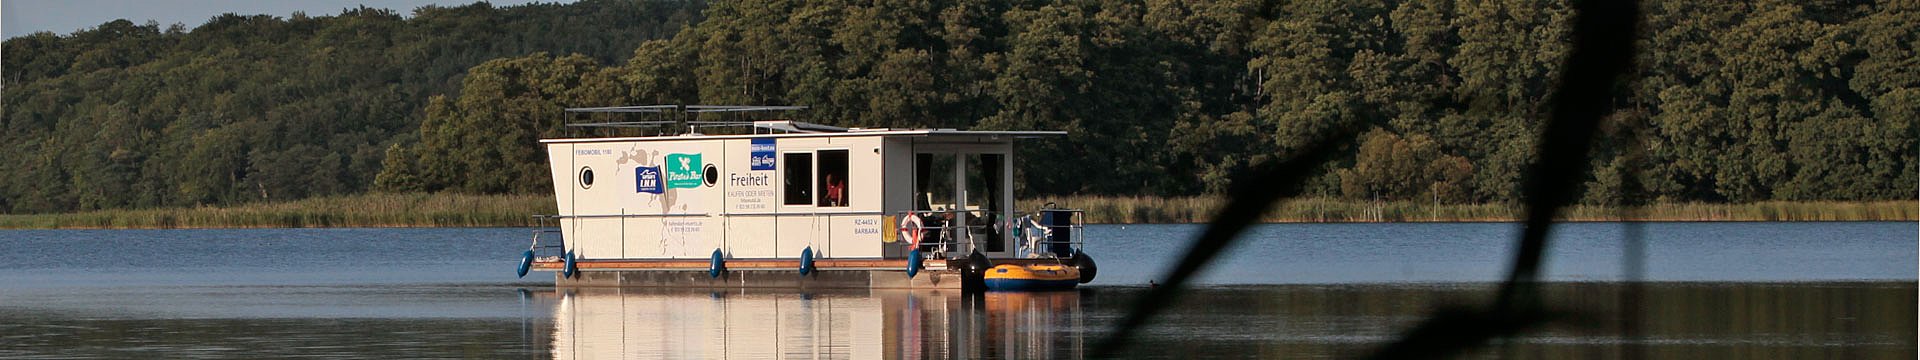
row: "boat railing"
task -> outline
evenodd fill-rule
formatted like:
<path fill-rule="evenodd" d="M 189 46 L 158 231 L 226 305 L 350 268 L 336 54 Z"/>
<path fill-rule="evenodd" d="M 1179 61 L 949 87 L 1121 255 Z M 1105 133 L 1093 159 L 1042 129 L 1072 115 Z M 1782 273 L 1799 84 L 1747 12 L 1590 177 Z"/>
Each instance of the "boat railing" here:
<path fill-rule="evenodd" d="M 1062 251 L 1052 251 L 1054 246 L 1065 246 L 1075 252 L 1080 252 L 1085 244 L 1085 218 L 1085 211 L 1081 209 L 1056 209 L 1049 206 L 1029 215 L 1032 221 L 1036 221 L 1046 232 L 1045 240 L 1036 242 L 1041 246 L 1048 249 L 1045 253 L 1057 255 Z M 1054 220 L 1064 216 L 1066 221 L 1047 222 L 1049 213 Z M 1051 235 L 1065 231 L 1065 236 L 1057 238 Z"/>
<path fill-rule="evenodd" d="M 531 215 L 537 225 L 531 230 L 532 238 L 530 246 L 528 250 L 533 252 L 537 261 L 559 261 L 565 251 L 564 236 L 562 231 L 558 227 L 558 220 L 562 216 L 554 215 Z M 547 241 L 543 243 L 543 235 Z M 550 219 L 555 223 L 549 224 Z"/>
<path fill-rule="evenodd" d="M 969 209 L 951 209 L 947 210 L 918 210 L 894 212 L 891 217 L 897 230 L 903 226 L 907 214 L 922 218 L 921 234 L 938 234 L 921 241 L 919 249 L 927 249 L 944 256 L 982 246 L 972 240 L 975 233 L 999 232 L 1007 240 L 1025 242 L 1027 234 L 1021 229 L 1038 228 L 1046 232 L 1040 240 L 1031 242 L 1039 249 L 1029 249 L 1037 254 L 1041 253 L 1058 255 L 1081 250 L 1085 243 L 1085 211 L 1077 209 L 1044 209 L 1019 217 L 999 217 L 996 211 Z M 657 218 L 709 216 L 705 214 L 608 214 L 604 215 L 531 215 L 537 225 L 532 231 L 530 248 L 541 262 L 559 259 L 565 252 L 564 234 L 559 228 L 562 219 L 623 218 Z M 815 214 L 735 214 L 732 216 L 857 215 L 878 215 L 882 213 L 853 211 Z M 1046 212 L 1056 218 L 1064 215 L 1067 221 L 1050 223 L 1044 221 Z M 967 220 L 964 224 L 956 224 L 952 219 L 959 218 L 959 213 L 965 213 L 965 219 L 992 219 L 988 221 Z M 1064 231 L 1066 236 L 1052 236 Z M 1020 221 L 1033 221 L 1031 226 Z M 970 234 L 962 237 L 962 231 Z M 963 249 L 960 245 L 971 245 Z"/>
<path fill-rule="evenodd" d="M 1058 250 L 1080 251 L 1085 242 L 1084 237 L 1085 221 L 1084 210 L 1074 209 L 1049 209 L 1019 217 L 997 217 L 998 212 L 983 210 L 952 209 L 948 210 L 919 210 L 895 212 L 892 217 L 896 227 L 903 227 L 907 215 L 913 215 L 922 219 L 921 232 L 929 234 L 939 234 L 930 241 L 924 240 L 920 242 L 920 249 L 930 248 L 940 254 L 950 255 L 955 253 L 958 245 L 967 244 L 968 240 L 961 239 L 958 232 L 979 233 L 996 230 L 1011 241 L 1025 241 L 1023 228 L 1037 228 L 1045 232 L 1039 241 L 1034 241 L 1036 249 L 1031 249 L 1036 253 L 1058 254 L 1066 251 L 1055 251 L 1055 246 L 1064 246 Z M 1050 224 L 1042 221 L 1043 213 L 1050 212 L 1060 216 L 1065 213 L 1068 221 Z M 957 225 L 952 221 L 957 213 L 966 213 L 967 219 L 994 219 L 987 222 L 968 221 Z M 1021 221 L 1032 221 L 1033 227 Z M 1064 236 L 1052 236 L 1064 232 Z M 929 219 L 940 219 L 930 223 Z"/>
<path fill-rule="evenodd" d="M 958 218 L 957 214 L 965 213 L 967 219 L 993 218 L 997 212 L 984 210 L 949 209 L 945 210 L 918 210 L 897 212 L 892 216 L 896 227 L 904 227 L 908 214 L 922 219 L 921 231 L 925 234 L 938 234 L 932 241 L 922 240 L 919 244 L 921 249 L 930 248 L 938 254 L 953 254 L 959 250 L 957 245 L 968 244 L 967 240 L 961 240 L 960 231 L 970 233 L 992 229 L 999 224 L 993 223 L 977 222 L 969 221 L 964 224 L 954 224 L 953 219 Z M 939 219 L 937 223 L 928 223 L 929 219 Z"/>

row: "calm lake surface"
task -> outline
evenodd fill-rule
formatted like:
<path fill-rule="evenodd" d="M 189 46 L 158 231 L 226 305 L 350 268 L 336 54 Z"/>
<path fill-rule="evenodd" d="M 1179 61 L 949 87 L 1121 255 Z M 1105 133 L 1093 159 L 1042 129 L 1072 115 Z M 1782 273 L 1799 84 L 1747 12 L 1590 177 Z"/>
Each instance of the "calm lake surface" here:
<path fill-rule="evenodd" d="M 826 291 L 606 289 L 555 289 L 547 272 L 515 279 L 513 268 L 531 233 L 526 229 L 0 230 L 0 358 L 402 357 L 575 358 L 869 358 L 1083 357 L 1156 277 L 1175 262 L 1199 225 L 1091 226 L 1087 251 L 1103 266 L 1094 285 L 1075 292 L 964 294 L 939 291 Z M 1631 351 L 1657 358 L 1914 358 L 1916 354 L 1916 223 L 1861 222 L 1857 223 L 1648 223 L 1643 294 L 1633 311 L 1622 311 L 1620 224 L 1586 223 L 1558 225 L 1543 275 L 1556 282 L 1544 288 L 1549 306 L 1578 315 L 1470 356 L 1537 358 L 1619 358 Z M 1256 227 L 1200 278 L 1201 282 L 1137 338 L 1125 355 L 1147 358 L 1352 358 L 1365 355 L 1442 306 L 1484 304 L 1510 260 L 1516 225 L 1503 223 L 1456 224 L 1276 224 Z M 1637 311 L 1638 336 L 1622 336 L 1621 321 Z"/>

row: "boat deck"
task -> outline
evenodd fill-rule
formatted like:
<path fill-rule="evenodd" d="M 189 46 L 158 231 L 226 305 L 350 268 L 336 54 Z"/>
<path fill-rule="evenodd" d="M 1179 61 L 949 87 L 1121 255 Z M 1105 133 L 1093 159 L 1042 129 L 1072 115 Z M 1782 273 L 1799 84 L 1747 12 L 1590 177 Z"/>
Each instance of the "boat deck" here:
<path fill-rule="evenodd" d="M 799 259 L 733 259 L 725 262 L 726 271 L 716 278 L 709 275 L 710 259 L 645 259 L 581 260 L 576 263 L 579 273 L 573 278 L 560 277 L 563 262 L 544 259 L 532 263 L 532 269 L 555 272 L 556 285 L 589 287 L 608 286 L 626 287 L 803 288 L 960 288 L 962 283 L 959 269 L 964 267 L 965 259 L 929 259 L 915 277 L 909 278 L 906 274 L 907 259 L 814 259 L 814 272 L 806 276 L 798 276 Z M 993 259 L 993 264 L 1021 264 L 1058 263 L 1056 259 Z"/>

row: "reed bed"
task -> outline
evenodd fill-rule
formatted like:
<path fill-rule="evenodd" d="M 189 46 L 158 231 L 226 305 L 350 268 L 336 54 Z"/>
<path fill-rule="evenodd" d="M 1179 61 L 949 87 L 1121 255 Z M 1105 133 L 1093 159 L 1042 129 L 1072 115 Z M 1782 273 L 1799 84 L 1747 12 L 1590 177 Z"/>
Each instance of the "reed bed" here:
<path fill-rule="evenodd" d="M 1624 213 L 1615 207 L 1579 205 L 1563 209 L 1561 221 L 1613 221 L 1630 220 L 1653 221 L 1914 221 L 1920 218 L 1920 201 L 1889 201 L 1847 202 L 1831 201 L 1797 202 L 1774 201 L 1741 204 L 1675 203 L 1652 204 Z M 1501 204 L 1437 204 L 1403 201 L 1361 201 L 1325 198 L 1307 198 L 1281 202 L 1263 217 L 1263 222 L 1280 223 L 1316 222 L 1496 222 L 1517 221 L 1524 213 L 1519 207 Z M 1121 196 L 1066 196 L 1033 198 L 1020 201 L 1018 206 L 1021 211 L 1033 211 L 1050 202 L 1059 207 L 1085 209 L 1088 223 L 1205 223 L 1225 204 L 1224 198 L 1208 196 L 1185 197 Z"/>
<path fill-rule="evenodd" d="M 296 201 L 246 204 L 227 207 L 209 207 L 101 210 L 75 213 L 47 214 L 0 215 L 0 228 L 251 228 L 274 227 L 473 227 L 532 226 L 531 214 L 550 214 L 555 211 L 552 196 L 534 195 L 413 194 L 372 194 L 304 199 Z"/>
<path fill-rule="evenodd" d="M 482 195 L 409 193 L 405 194 L 369 194 L 217 207 L 106 210 L 58 214 L 0 215 L 0 229 L 47 228 L 249 228 L 272 227 L 521 227 L 534 225 L 529 215 L 554 213 L 554 198 L 544 195 Z M 1633 219 L 1651 221 L 1914 221 L 1920 218 L 1920 201 L 1825 202 L 1766 202 L 1739 204 L 1682 203 L 1655 204 L 1638 209 Z M 1499 204 L 1436 204 L 1412 202 L 1378 202 L 1320 198 L 1307 198 L 1281 202 L 1262 221 L 1276 223 L 1325 222 L 1494 222 L 1517 221 L 1522 213 L 1520 208 Z M 1067 196 L 1024 199 L 1017 203 L 1019 211 L 1034 211 L 1050 201 L 1059 207 L 1085 209 L 1088 223 L 1206 223 L 1224 203 L 1224 198 L 1209 196 L 1169 197 L 1144 196 Z M 1617 208 L 1598 206 L 1575 206 L 1564 209 L 1562 221 L 1620 221 L 1623 214 Z"/>

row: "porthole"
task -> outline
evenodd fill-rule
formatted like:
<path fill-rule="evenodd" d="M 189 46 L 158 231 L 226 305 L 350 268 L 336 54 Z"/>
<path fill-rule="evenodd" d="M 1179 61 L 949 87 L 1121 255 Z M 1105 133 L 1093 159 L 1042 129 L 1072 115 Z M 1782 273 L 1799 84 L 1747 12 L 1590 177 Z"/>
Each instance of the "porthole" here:
<path fill-rule="evenodd" d="M 579 182 L 582 188 L 585 189 L 591 188 L 594 182 L 594 171 L 589 167 L 583 167 L 578 176 Z"/>
<path fill-rule="evenodd" d="M 719 181 L 719 173 L 716 167 L 712 164 L 706 164 L 703 170 L 703 181 L 705 186 L 710 187 L 714 186 Z"/>

